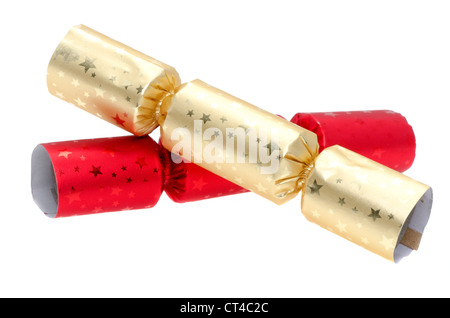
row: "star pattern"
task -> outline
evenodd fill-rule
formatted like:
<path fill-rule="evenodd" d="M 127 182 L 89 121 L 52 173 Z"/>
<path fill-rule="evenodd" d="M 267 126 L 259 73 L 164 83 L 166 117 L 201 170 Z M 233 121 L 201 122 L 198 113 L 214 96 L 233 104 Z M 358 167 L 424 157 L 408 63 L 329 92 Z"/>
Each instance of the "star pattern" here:
<path fill-rule="evenodd" d="M 394 252 L 398 239 L 411 210 L 403 204 L 407 202 L 413 203 L 409 195 L 416 195 L 421 185 L 409 183 L 397 172 L 384 168 L 380 172 L 380 166 L 372 161 L 362 157 L 353 152 L 340 148 L 336 148 L 320 155 L 309 176 L 302 198 L 302 210 L 309 220 L 377 254 L 394 261 Z"/>
<path fill-rule="evenodd" d="M 114 195 L 119 196 L 121 191 L 124 191 L 118 186 L 113 188 L 112 189 L 111 195 Z"/>
<path fill-rule="evenodd" d="M 87 73 L 88 70 L 92 68 L 96 68 L 95 63 L 94 65 L 94 60 L 92 60 L 87 57 L 86 57 L 84 62 L 79 64 L 81 66 L 84 68 L 85 73 Z"/>
<path fill-rule="evenodd" d="M 381 219 L 380 212 L 380 210 L 374 210 L 372 207 L 371 209 L 371 213 L 367 216 L 372 218 L 374 222 L 378 219 Z"/>
<path fill-rule="evenodd" d="M 383 154 L 387 151 L 381 148 L 377 148 L 373 151 L 372 156 L 378 158 L 382 158 Z"/>
<path fill-rule="evenodd" d="M 319 185 L 315 179 L 312 186 L 308 186 L 308 187 L 311 191 L 311 194 L 316 194 L 320 195 L 320 190 L 323 186 L 324 185 Z"/>
<path fill-rule="evenodd" d="M 336 224 L 337 229 L 341 232 L 347 232 L 346 227 L 347 229 L 347 224 L 343 223 L 339 220 L 338 219 L 338 224 Z"/>
<path fill-rule="evenodd" d="M 72 193 L 67 195 L 66 196 L 69 201 L 69 205 L 73 203 L 73 202 L 80 201 L 81 201 L 80 196 L 81 193 L 76 191 L 75 190 L 72 186 Z"/>
<path fill-rule="evenodd" d="M 79 98 L 78 98 L 74 100 L 79 107 L 87 108 L 86 107 L 86 103 L 84 102 Z"/>
<path fill-rule="evenodd" d="M 72 152 L 65 150 L 60 152 L 59 151 L 58 157 L 64 157 L 65 159 L 69 159 L 69 155 L 73 154 L 72 153 Z"/>
<path fill-rule="evenodd" d="M 120 126 L 124 127 L 125 120 L 122 120 L 118 114 L 117 113 L 115 117 L 112 117 L 115 121 L 118 126 Z"/>
<path fill-rule="evenodd" d="M 101 168 L 100 166 L 96 167 L 97 166 L 92 165 L 92 170 L 90 171 L 89 172 L 93 174 L 96 179 L 97 175 L 102 175 L 103 173 L 101 172 Z"/>
<path fill-rule="evenodd" d="M 58 177 L 64 178 L 59 187 L 55 191 L 55 197 L 59 199 L 61 209 L 59 213 L 74 211 L 78 214 L 98 213 L 121 210 L 126 207 L 134 209 L 150 205 L 155 205 L 159 198 L 161 184 L 157 185 L 162 179 L 154 174 L 161 174 L 159 159 L 160 155 L 158 148 L 150 151 L 156 160 L 150 160 L 146 154 L 148 150 L 148 142 L 141 145 L 143 153 L 136 152 L 136 142 L 131 143 L 127 140 L 126 148 L 122 149 L 121 138 L 107 138 L 99 139 L 99 145 L 92 145 L 98 142 L 94 139 L 60 143 L 53 143 L 48 150 L 52 158 L 62 158 L 54 163 L 61 161 L 60 167 L 56 165 L 55 170 Z M 112 159 L 109 149 L 120 152 L 120 160 Z M 76 186 L 65 187 L 68 182 Z M 127 155 L 130 151 L 135 154 Z M 145 179 L 149 180 L 146 185 Z"/>
<path fill-rule="evenodd" d="M 193 189 L 195 189 L 201 191 L 202 191 L 203 187 L 208 184 L 205 182 L 204 182 L 203 178 L 198 178 L 200 179 L 193 180 L 193 185 L 194 183 Z"/>
<path fill-rule="evenodd" d="M 141 168 L 141 171 L 144 166 L 148 166 L 148 163 L 147 165 L 146 160 L 144 156 L 138 156 L 136 161 L 135 162 L 138 166 L 139 164 L 140 170 Z"/>
<path fill-rule="evenodd" d="M 209 115 L 203 113 L 203 116 L 199 119 L 203 121 L 203 124 L 205 124 L 209 121 L 211 121 L 210 116 L 210 114 L 207 114 Z"/>
<path fill-rule="evenodd" d="M 393 238 L 388 238 L 384 235 L 382 235 L 382 239 L 379 243 L 386 249 L 384 250 L 391 250 L 395 248 L 395 242 Z"/>

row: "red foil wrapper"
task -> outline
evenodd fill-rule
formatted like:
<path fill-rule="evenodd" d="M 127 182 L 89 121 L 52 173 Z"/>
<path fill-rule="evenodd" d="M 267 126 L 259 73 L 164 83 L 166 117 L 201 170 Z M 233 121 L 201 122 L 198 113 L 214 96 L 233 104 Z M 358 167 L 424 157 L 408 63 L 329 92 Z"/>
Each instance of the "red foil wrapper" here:
<path fill-rule="evenodd" d="M 202 200 L 217 197 L 241 193 L 249 192 L 249 191 L 193 163 L 186 161 L 174 154 L 166 150 L 161 146 L 162 157 L 164 162 L 165 180 L 164 190 L 169 197 L 174 201 L 180 203 Z"/>
<path fill-rule="evenodd" d="M 120 137 L 50 143 L 38 145 L 32 154 L 32 190 L 34 201 L 48 217 L 61 217 L 117 211 L 150 208 L 156 205 L 163 191 L 175 202 L 182 203 L 241 193 L 248 191 L 190 162 L 178 160 L 172 160 L 172 154 L 163 148 L 148 136 L 144 137 L 127 136 Z"/>
<path fill-rule="evenodd" d="M 38 145 L 35 149 L 32 156 L 32 176 L 31 181 L 33 197 L 36 203 L 48 217 L 62 217 L 116 211 L 149 208 L 153 207 L 158 201 L 162 193 L 164 180 L 159 148 L 158 144 L 149 137 L 138 138 L 133 136 L 85 140 L 50 143 Z"/>
<path fill-rule="evenodd" d="M 415 136 L 412 128 L 401 114 L 387 110 L 376 110 L 370 111 L 331 112 L 313 113 L 297 113 L 290 121 L 317 134 L 320 149 L 319 152 L 334 145 L 338 145 L 348 149 L 393 169 L 402 172 L 411 167 L 415 157 Z"/>

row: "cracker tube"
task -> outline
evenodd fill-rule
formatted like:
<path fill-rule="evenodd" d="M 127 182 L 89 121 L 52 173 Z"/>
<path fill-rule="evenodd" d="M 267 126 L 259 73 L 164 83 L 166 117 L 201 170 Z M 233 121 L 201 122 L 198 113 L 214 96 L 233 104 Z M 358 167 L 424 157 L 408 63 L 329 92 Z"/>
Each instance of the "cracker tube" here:
<path fill-rule="evenodd" d="M 130 132 L 138 136 L 146 135 L 155 129 L 158 125 L 157 121 L 159 114 L 160 101 L 166 95 L 171 93 L 180 83 L 179 75 L 173 68 L 105 36 L 85 26 L 81 25 L 71 29 L 56 49 L 49 64 L 47 74 L 47 85 L 50 93 L 90 113 Z"/>
<path fill-rule="evenodd" d="M 380 163 L 393 169 L 402 172 L 410 168 L 414 161 L 416 144 L 415 143 L 415 136 L 412 128 L 408 123 L 405 117 L 400 114 L 390 110 L 373 110 L 367 111 L 327 112 L 305 113 L 297 113 L 290 121 L 317 134 L 319 145 L 319 152 L 333 145 L 339 145 Z"/>
<path fill-rule="evenodd" d="M 198 79 L 181 86 L 162 103 L 161 141 L 164 147 L 197 164 L 278 204 L 284 204 L 302 190 L 302 211 L 307 219 L 389 260 L 397 261 L 417 248 L 431 211 L 432 197 L 431 188 L 398 172 L 340 146 L 333 146 L 325 149 L 319 154 L 319 145 L 315 134 L 206 84 Z M 245 146 L 239 145 L 239 136 L 242 142 Z M 233 139 L 236 143 L 226 142 Z"/>
<path fill-rule="evenodd" d="M 149 136 L 141 137 L 128 136 L 120 137 L 79 140 L 40 144 L 35 149 L 32 156 L 32 195 L 37 204 L 48 217 L 62 217 L 147 208 L 155 206 L 164 190 L 172 200 L 179 203 L 190 202 L 245 192 L 246 190 L 192 163 L 182 162 L 175 164 L 172 160 L 171 154 L 153 141 Z"/>
<path fill-rule="evenodd" d="M 127 137 L 106 138 L 60 142 L 41 144 L 36 147 L 32 154 L 31 185 L 34 201 L 48 217 L 63 217 L 126 210 L 149 208 L 153 207 L 158 201 L 163 190 L 164 179 L 158 144 L 148 137 L 143 137 L 125 136 Z"/>

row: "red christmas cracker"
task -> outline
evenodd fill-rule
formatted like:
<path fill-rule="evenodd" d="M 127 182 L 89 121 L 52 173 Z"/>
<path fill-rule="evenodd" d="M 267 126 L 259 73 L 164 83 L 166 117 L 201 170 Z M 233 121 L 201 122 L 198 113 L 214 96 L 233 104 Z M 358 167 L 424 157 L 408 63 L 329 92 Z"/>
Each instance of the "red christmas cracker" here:
<path fill-rule="evenodd" d="M 388 110 L 374 110 L 370 111 L 332 112 L 300 113 L 296 114 L 290 121 L 317 134 L 319 145 L 319 152 L 327 148 L 335 145 L 339 145 L 393 169 L 402 172 L 411 167 L 415 157 L 415 136 L 412 128 L 401 114 Z"/>
<path fill-rule="evenodd" d="M 105 138 L 48 143 L 39 145 L 35 148 L 32 158 L 32 186 L 33 198 L 48 217 L 61 217 L 148 208 L 155 206 L 164 190 L 173 201 L 181 203 L 246 192 L 246 190 L 192 163 L 184 162 L 175 163 L 172 159 L 170 152 L 164 149 L 148 136 L 144 137 L 128 136 L 124 137 Z"/>
<path fill-rule="evenodd" d="M 153 207 L 158 201 L 163 190 L 163 168 L 159 155 L 159 147 L 151 138 L 121 137 L 50 143 L 38 145 L 33 152 L 32 161 L 32 186 L 33 196 L 38 206 L 50 217 L 61 217 L 115 211 L 148 208 Z"/>

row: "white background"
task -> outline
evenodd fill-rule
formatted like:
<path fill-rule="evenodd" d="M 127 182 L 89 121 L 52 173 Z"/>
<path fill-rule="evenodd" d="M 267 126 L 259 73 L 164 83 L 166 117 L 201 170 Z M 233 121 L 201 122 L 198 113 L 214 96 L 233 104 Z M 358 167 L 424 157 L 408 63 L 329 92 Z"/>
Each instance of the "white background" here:
<path fill-rule="evenodd" d="M 1 138 L 0 287 L 1 297 L 352 297 L 449 297 L 450 293 L 448 140 L 450 92 L 450 1 L 175 1 L 80 1 L 9 1 L 2 4 L 0 24 L 1 36 L 0 119 Z M 46 68 L 53 51 L 71 26 L 84 24 L 176 68 L 185 82 L 198 78 L 264 109 L 290 118 L 297 112 L 389 109 L 402 113 L 413 127 L 417 137 L 417 154 L 414 166 L 405 174 L 433 187 L 435 199 L 431 218 L 419 250 L 398 264 L 394 264 L 308 222 L 300 212 L 300 197 L 280 207 L 251 193 L 187 204 L 175 204 L 164 195 L 154 209 L 59 219 L 48 219 L 33 202 L 30 189 L 30 162 L 32 149 L 39 143 L 67 140 L 127 135 L 124 131 L 50 95 L 46 86 Z"/>

